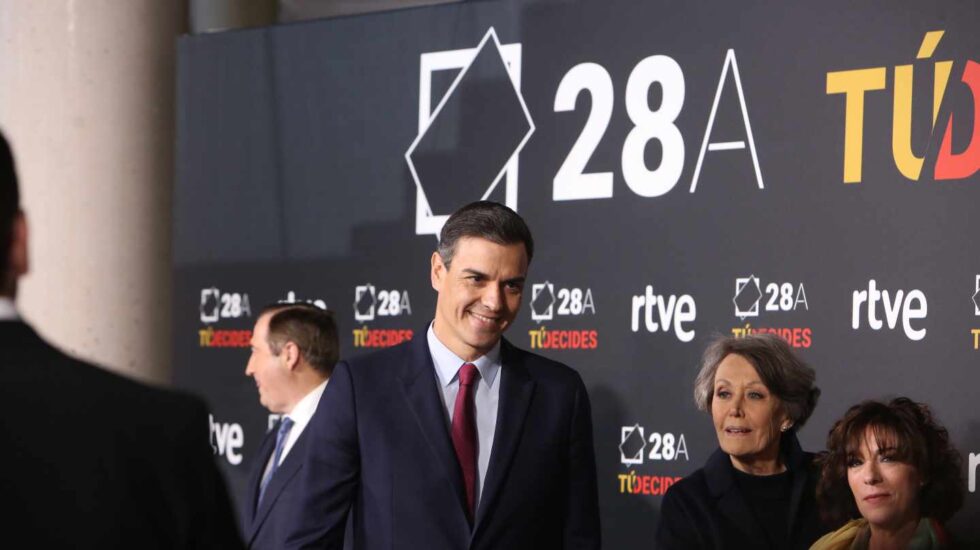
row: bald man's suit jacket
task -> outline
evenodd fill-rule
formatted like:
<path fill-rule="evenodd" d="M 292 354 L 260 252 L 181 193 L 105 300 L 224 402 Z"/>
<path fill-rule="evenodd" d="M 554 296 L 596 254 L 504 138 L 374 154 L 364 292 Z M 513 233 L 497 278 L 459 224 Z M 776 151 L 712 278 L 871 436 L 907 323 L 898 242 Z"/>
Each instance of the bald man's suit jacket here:
<path fill-rule="evenodd" d="M 580 376 L 567 366 L 502 343 L 498 416 L 488 470 L 473 525 L 468 519 L 462 474 L 452 445 L 446 411 L 441 398 L 424 330 L 412 341 L 338 364 L 310 425 L 306 461 L 302 472 L 304 493 L 285 547 L 340 549 L 347 515 L 353 512 L 354 549 L 499 550 L 600 549 L 596 475 L 589 399 Z"/>
<path fill-rule="evenodd" d="M 207 410 L 198 398 L 140 384 L 65 355 L 44 342 L 28 325 L 17 321 L 0 321 L 0 490 L 4 539 L 28 548 L 241 548 L 241 543 L 228 496 L 208 443 Z"/>

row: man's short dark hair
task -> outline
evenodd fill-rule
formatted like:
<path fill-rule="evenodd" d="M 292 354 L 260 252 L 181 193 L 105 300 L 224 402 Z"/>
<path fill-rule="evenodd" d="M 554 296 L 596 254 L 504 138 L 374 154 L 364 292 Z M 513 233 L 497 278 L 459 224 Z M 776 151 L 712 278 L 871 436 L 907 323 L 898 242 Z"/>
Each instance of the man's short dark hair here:
<path fill-rule="evenodd" d="M 20 209 L 18 184 L 13 156 L 9 144 L 0 132 L 0 243 L 2 243 L 2 254 L 0 254 L 0 276 L 5 277 L 9 268 L 8 261 L 13 232 L 12 232 L 14 221 Z"/>
<path fill-rule="evenodd" d="M 524 244 L 528 262 L 532 260 L 534 248 L 533 240 L 530 230 L 524 221 L 515 211 L 504 205 L 490 201 L 477 201 L 464 206 L 452 214 L 443 226 L 438 247 L 438 252 L 443 263 L 448 269 L 453 258 L 457 241 L 461 238 L 470 237 L 482 238 L 501 245 Z"/>
<path fill-rule="evenodd" d="M 274 356 L 278 356 L 287 342 L 295 342 L 303 359 L 316 370 L 329 377 L 339 358 L 339 343 L 337 329 L 333 313 L 313 305 L 303 303 L 273 304 L 264 308 L 259 316 L 270 313 L 267 342 Z"/>

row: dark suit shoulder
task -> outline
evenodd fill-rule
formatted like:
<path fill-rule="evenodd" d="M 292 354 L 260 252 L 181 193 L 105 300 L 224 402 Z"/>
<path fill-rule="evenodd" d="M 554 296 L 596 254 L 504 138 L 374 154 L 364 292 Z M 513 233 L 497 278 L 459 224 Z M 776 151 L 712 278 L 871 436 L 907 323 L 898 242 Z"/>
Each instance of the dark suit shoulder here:
<path fill-rule="evenodd" d="M 393 346 L 357 355 L 342 361 L 353 369 L 375 368 L 388 365 L 390 366 L 394 361 L 403 361 L 411 356 L 412 346 L 417 344 L 414 339 Z M 418 334 L 416 338 L 424 338 L 424 334 L 420 336 Z"/>
<path fill-rule="evenodd" d="M 578 386 L 582 384 L 581 376 L 575 369 L 563 363 L 517 347 L 504 340 L 502 344 L 502 360 L 505 365 L 515 363 L 525 366 L 533 378 Z"/>
<path fill-rule="evenodd" d="M 126 377 L 89 362 L 71 357 L 45 341 L 26 325 L 19 323 L 4 323 L 0 330 L 3 334 L 0 341 L 8 337 L 17 339 L 5 347 L 8 354 L 0 364 L 6 379 L 16 382 L 13 387 L 45 389 L 42 393 L 28 392 L 32 399 L 49 399 L 60 404 L 58 408 L 80 415 L 108 414 L 115 417 L 120 410 L 125 411 L 127 417 L 141 417 L 151 412 L 158 417 L 164 414 L 170 417 L 187 417 L 206 418 L 206 408 L 199 398 L 167 389 L 153 386 Z"/>
<path fill-rule="evenodd" d="M 209 443 L 206 407 L 201 399 L 162 388 L 150 386 L 71 357 L 48 344 L 24 323 L 0 323 L 0 344 L 6 353 L 0 360 L 0 372 L 9 383 L 0 386 L 0 413 L 11 417 L 31 410 L 31 423 L 14 423 L 4 433 L 4 448 L 12 450 L 0 456 L 3 471 L 19 471 L 21 476 L 0 481 L 5 493 L 20 503 L 12 520 L 23 533 L 30 533 L 39 547 L 139 547 L 138 541 L 154 541 L 161 547 L 238 547 L 237 535 L 223 483 L 216 468 Z M 58 518 L 58 528 L 50 528 L 50 517 Z"/>
<path fill-rule="evenodd" d="M 704 468 L 702 468 L 673 484 L 667 491 L 662 502 L 659 519 L 655 534 L 656 546 L 665 550 L 699 548 L 708 547 L 701 531 L 714 523 L 713 515 L 709 509 L 711 500 Z"/>
<path fill-rule="evenodd" d="M 710 493 L 708 487 L 704 468 L 700 468 L 691 474 L 675 482 L 667 491 L 664 498 L 664 507 L 669 500 L 677 504 L 692 499 L 700 500 L 708 497 Z"/>
<path fill-rule="evenodd" d="M 399 379 L 407 369 L 411 369 L 415 364 L 415 358 L 416 353 L 413 349 L 413 341 L 408 341 L 394 346 L 359 355 L 340 361 L 333 375 L 347 376 L 354 387 L 359 387 L 365 384 L 373 386 L 377 384 L 387 387 L 389 382 Z"/>
<path fill-rule="evenodd" d="M 88 398 L 94 400 L 104 400 L 117 410 L 125 410 L 128 417 L 138 424 L 144 424 L 148 427 L 155 422 L 160 422 L 156 430 L 171 428 L 177 435 L 187 435 L 187 428 L 191 429 L 191 433 L 201 432 L 206 429 L 207 408 L 203 400 L 196 396 L 176 390 L 156 386 L 136 381 L 89 363 L 79 361 L 71 368 L 78 374 L 82 387 L 90 388 Z"/>

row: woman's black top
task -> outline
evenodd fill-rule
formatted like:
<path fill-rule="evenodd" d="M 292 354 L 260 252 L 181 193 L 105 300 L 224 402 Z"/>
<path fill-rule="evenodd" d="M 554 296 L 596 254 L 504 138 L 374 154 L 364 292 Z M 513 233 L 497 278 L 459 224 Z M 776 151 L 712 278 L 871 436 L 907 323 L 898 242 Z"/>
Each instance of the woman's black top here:
<path fill-rule="evenodd" d="M 773 480 L 757 479 L 741 484 L 728 455 L 719 448 L 712 454 L 702 468 L 672 486 L 664 497 L 655 536 L 656 548 L 663 550 L 680 549 L 808 549 L 815 540 L 830 530 L 820 521 L 815 499 L 815 487 L 819 472 L 813 462 L 814 454 L 803 452 L 794 433 L 788 432 L 781 438 L 781 452 L 787 469 L 782 478 Z M 788 496 L 780 502 L 784 489 L 781 483 L 788 487 Z M 774 500 L 782 503 L 783 512 L 777 511 Z M 773 487 L 766 486 L 771 480 Z"/>
<path fill-rule="evenodd" d="M 792 488 L 792 474 L 788 470 L 779 474 L 764 476 L 751 475 L 735 469 L 734 474 L 738 488 L 744 496 L 751 511 L 765 533 L 767 539 L 772 547 L 783 548 L 788 547 L 788 517 L 790 505 Z"/>

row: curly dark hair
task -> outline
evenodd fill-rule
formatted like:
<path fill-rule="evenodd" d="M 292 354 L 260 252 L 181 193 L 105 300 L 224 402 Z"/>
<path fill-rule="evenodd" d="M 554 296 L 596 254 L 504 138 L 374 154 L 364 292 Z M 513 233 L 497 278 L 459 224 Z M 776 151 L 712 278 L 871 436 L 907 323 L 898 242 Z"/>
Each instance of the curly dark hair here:
<path fill-rule="evenodd" d="M 950 442 L 947 430 L 936 422 L 928 406 L 899 396 L 887 403 L 870 400 L 851 407 L 833 426 L 828 434 L 827 449 L 818 460 L 821 467 L 821 474 L 817 487 L 817 498 L 823 518 L 832 525 L 838 526 L 851 519 L 859 518 L 860 514 L 849 485 L 847 472 L 850 459 L 856 455 L 866 433 L 870 429 L 879 447 L 893 447 L 896 452 L 895 459 L 912 465 L 924 481 L 919 497 L 919 515 L 945 522 L 962 506 L 964 498 L 964 485 L 961 474 L 961 456 Z"/>

